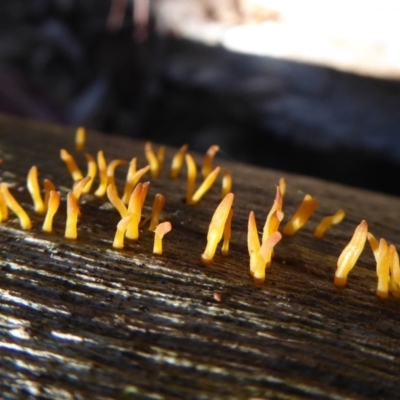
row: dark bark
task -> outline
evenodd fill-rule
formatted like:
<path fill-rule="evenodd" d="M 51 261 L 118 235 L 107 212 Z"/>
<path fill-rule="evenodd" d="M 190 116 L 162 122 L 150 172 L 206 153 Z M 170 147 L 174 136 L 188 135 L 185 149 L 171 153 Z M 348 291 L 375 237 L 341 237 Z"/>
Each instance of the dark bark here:
<path fill-rule="evenodd" d="M 344 290 L 337 290 L 332 282 L 338 256 L 362 218 L 368 221 L 371 232 L 398 245 L 399 199 L 304 177 L 286 174 L 288 189 L 284 202 L 285 222 L 289 219 L 307 192 L 320 201 L 320 206 L 307 225 L 292 238 L 284 237 L 277 247 L 265 285 L 256 287 L 248 275 L 247 220 L 249 211 L 254 209 L 260 231 L 273 201 L 276 185 L 283 173 L 225 161 L 218 156 L 215 163 L 232 170 L 235 197 L 231 252 L 227 258 L 217 253 L 212 267 L 203 266 L 199 258 L 205 247 L 208 224 L 219 201 L 220 182 L 195 206 L 184 205 L 186 179 L 184 166 L 177 181 L 169 178 L 168 167 L 175 150 L 169 148 L 164 170 L 159 178 L 152 179 L 145 213 L 149 212 L 155 192 L 166 195 L 166 205 L 162 219 L 171 221 L 174 229 L 164 239 L 164 255 L 152 255 L 153 234 L 144 229 L 138 242 L 126 242 L 125 250 L 115 251 L 111 245 L 119 218 L 117 212 L 105 206 L 108 201 L 89 195 L 83 199 L 78 241 L 64 239 L 65 197 L 72 180 L 59 156 L 60 147 L 70 150 L 84 170 L 84 156 L 73 151 L 74 130 L 1 116 L 0 123 L 1 180 L 14 185 L 10 190 L 27 210 L 35 225 L 31 231 L 23 231 L 14 216 L 0 226 L 0 392 L 7 398 L 96 398 L 244 398 L 398 398 L 400 331 L 398 323 L 399 302 L 393 299 L 381 301 L 375 296 L 376 276 L 372 253 L 367 245 Z M 55 219 L 55 232 L 47 235 L 41 231 L 42 217 L 35 215 L 25 185 L 26 174 L 32 165 L 38 165 L 41 180 L 49 177 L 63 194 L 61 208 Z M 138 156 L 140 167 L 145 165 L 143 143 L 89 132 L 87 151 L 93 155 L 102 148 L 108 160 Z M 313 229 L 322 217 L 334 212 L 343 207 L 348 214 L 342 223 L 330 229 L 322 241 L 312 238 Z M 121 192 L 126 168 L 119 167 L 117 183 Z M 214 298 L 215 292 L 221 295 L 221 302 Z"/>

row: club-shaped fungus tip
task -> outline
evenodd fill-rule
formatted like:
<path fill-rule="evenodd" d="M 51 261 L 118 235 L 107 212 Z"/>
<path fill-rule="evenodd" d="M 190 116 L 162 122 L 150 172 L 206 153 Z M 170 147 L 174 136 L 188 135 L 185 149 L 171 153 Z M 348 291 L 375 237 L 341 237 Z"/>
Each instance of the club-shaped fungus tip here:
<path fill-rule="evenodd" d="M 46 210 L 45 205 L 40 192 L 40 188 L 38 178 L 38 170 L 36 166 L 32 166 L 28 173 L 27 180 L 27 187 L 30 194 L 32 198 L 34 205 L 34 209 L 36 213 L 40 214 L 44 214 Z"/>
<path fill-rule="evenodd" d="M 4 200 L 8 208 L 16 214 L 19 220 L 22 229 L 29 230 L 33 227 L 30 219 L 28 215 L 22 207 L 12 195 L 8 188 L 5 184 L 0 184 L 0 190 Z"/>
<path fill-rule="evenodd" d="M 366 220 L 362 220 L 360 224 L 356 228 L 352 237 L 349 243 L 345 247 L 340 255 L 338 259 L 336 272 L 335 273 L 334 282 L 335 286 L 340 287 L 346 286 L 347 281 L 347 277 L 349 273 L 354 267 L 364 247 L 367 237 L 368 229 L 368 225 Z"/>
<path fill-rule="evenodd" d="M 153 253 L 161 255 L 163 251 L 162 242 L 162 240 L 165 234 L 166 234 L 172 230 L 172 226 L 170 222 L 166 221 L 167 222 L 160 223 L 156 228 L 154 232 L 155 232 L 154 243 L 153 249 Z"/>
<path fill-rule="evenodd" d="M 59 207 L 60 203 L 60 197 L 59 193 L 54 190 L 51 190 L 49 196 L 47 211 L 44 222 L 42 228 L 43 232 L 52 232 L 53 226 L 53 219 Z"/>
<path fill-rule="evenodd" d="M 227 220 L 233 203 L 234 197 L 234 193 L 228 193 L 220 203 L 216 209 L 211 220 L 208 231 L 207 238 L 207 244 L 204 253 L 200 256 L 203 263 L 208 265 L 212 263 L 218 244 L 222 238 Z"/>
<path fill-rule="evenodd" d="M 77 225 L 79 212 L 79 208 L 73 192 L 69 192 L 67 196 L 67 216 L 66 221 L 65 238 L 70 239 L 77 239 Z"/>

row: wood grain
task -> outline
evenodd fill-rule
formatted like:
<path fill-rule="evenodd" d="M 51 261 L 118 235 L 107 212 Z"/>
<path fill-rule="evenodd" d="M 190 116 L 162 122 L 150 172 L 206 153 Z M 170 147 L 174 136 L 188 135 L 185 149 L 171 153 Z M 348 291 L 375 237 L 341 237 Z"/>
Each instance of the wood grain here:
<path fill-rule="evenodd" d="M 12 192 L 28 211 L 35 225 L 31 231 L 23 231 L 14 216 L 0 226 L 0 391 L 5 398 L 75 399 L 164 398 L 234 399 L 367 398 L 398 398 L 400 354 L 399 300 L 380 301 L 375 295 L 376 275 L 371 250 L 367 246 L 344 291 L 336 289 L 332 282 L 338 256 L 361 219 L 367 219 L 372 233 L 399 246 L 400 203 L 399 199 L 318 180 L 226 161 L 219 156 L 214 163 L 232 171 L 235 197 L 231 251 L 228 257 L 217 254 L 212 266 L 203 266 L 199 258 L 205 247 L 208 224 L 219 201 L 221 180 L 195 207 L 184 204 L 186 177 L 184 167 L 178 180 L 169 179 L 168 168 L 176 149 L 167 149 L 167 162 L 160 177 L 152 179 L 145 213 L 149 212 L 155 193 L 166 195 L 166 204 L 162 219 L 171 221 L 173 229 L 164 239 L 164 255 L 152 255 L 153 233 L 144 229 L 138 242 L 128 242 L 124 251 L 115 251 L 111 246 L 119 216 L 106 201 L 87 194 L 83 199 L 78 241 L 64 239 L 66 194 L 72 183 L 65 166 L 59 157 L 60 148 L 65 148 L 73 153 L 82 169 L 86 169 L 84 155 L 74 152 L 74 129 L 43 124 L 0 116 L 0 157 L 4 160 L 0 170 L 1 181 L 10 183 Z M 285 222 L 290 218 L 306 193 L 318 199 L 321 205 L 306 226 L 293 237 L 283 239 L 276 248 L 272 267 L 268 270 L 266 284 L 257 288 L 248 275 L 247 222 L 249 211 L 254 210 L 260 232 L 275 195 L 275 186 L 282 175 L 287 179 L 288 187 L 284 202 Z M 26 175 L 33 164 L 39 168 L 40 179 L 50 178 L 62 193 L 61 208 L 55 219 L 55 232 L 47 235 L 40 230 L 43 217 L 36 216 L 25 186 Z M 86 152 L 94 155 L 103 148 L 107 159 L 139 157 L 139 166 L 145 166 L 144 143 L 89 131 Z M 313 239 L 313 230 L 322 217 L 334 212 L 343 207 L 348 215 L 342 223 L 330 229 L 323 240 Z M 118 169 L 117 183 L 121 192 L 127 165 Z M 199 167 L 201 155 L 194 155 Z"/>

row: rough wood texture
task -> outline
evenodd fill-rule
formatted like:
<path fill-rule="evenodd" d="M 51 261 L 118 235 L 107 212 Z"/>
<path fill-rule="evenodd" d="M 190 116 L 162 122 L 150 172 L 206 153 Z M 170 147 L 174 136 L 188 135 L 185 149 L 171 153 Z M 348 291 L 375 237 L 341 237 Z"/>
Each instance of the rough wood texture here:
<path fill-rule="evenodd" d="M 274 198 L 275 186 L 283 174 L 217 159 L 216 163 L 230 169 L 233 173 L 235 198 L 231 251 L 228 257 L 217 254 L 214 264 L 208 268 L 200 263 L 200 255 L 205 248 L 207 227 L 219 199 L 220 183 L 196 206 L 187 206 L 182 200 L 185 194 L 185 167 L 177 180 L 170 180 L 167 171 L 174 149 L 167 150 L 167 161 L 161 177 L 152 180 L 145 211 L 150 209 L 155 192 L 167 196 L 163 219 L 172 221 L 173 231 L 164 238 L 164 256 L 152 256 L 153 234 L 145 230 L 137 243 L 128 243 L 124 251 L 114 251 L 111 245 L 119 215 L 101 200 L 89 195 L 84 198 L 78 241 L 64 240 L 65 194 L 72 181 L 59 155 L 60 147 L 73 151 L 74 130 L 18 120 L 3 116 L 0 120 L 0 157 L 5 159 L 0 171 L 1 180 L 15 185 L 11 190 L 27 209 L 34 222 L 33 231 L 22 231 L 14 217 L 0 225 L 0 392 L 8 398 L 75 399 L 161 398 L 359 398 L 398 398 L 398 373 L 400 366 L 399 300 L 380 301 L 375 295 L 376 279 L 372 254 L 368 246 L 350 277 L 347 289 L 337 290 L 332 283 L 337 257 L 350 238 L 356 225 L 365 217 L 374 234 L 398 245 L 400 206 L 398 199 L 312 179 L 286 174 L 288 189 L 284 204 L 285 221 L 291 216 L 306 192 L 320 200 L 320 206 L 313 218 L 295 237 L 283 239 L 278 246 L 264 286 L 256 287 L 249 277 L 246 235 L 248 212 L 254 209 L 260 231 Z M 35 215 L 25 185 L 26 174 L 33 164 L 39 167 L 40 179 L 51 178 L 64 196 L 60 213 L 56 217 L 56 228 L 54 234 L 43 234 L 40 229 L 43 218 Z M 144 167 L 143 143 L 89 132 L 86 151 L 94 155 L 98 149 L 104 149 L 107 159 L 139 157 L 139 165 Z M 312 238 L 313 229 L 322 216 L 334 212 L 342 206 L 347 212 L 346 221 L 328 231 L 323 241 Z M 118 184 L 121 189 L 126 169 L 119 167 Z M 84 156 L 79 154 L 76 160 L 85 169 Z M 214 292 L 222 296 L 221 302 L 214 299 Z"/>

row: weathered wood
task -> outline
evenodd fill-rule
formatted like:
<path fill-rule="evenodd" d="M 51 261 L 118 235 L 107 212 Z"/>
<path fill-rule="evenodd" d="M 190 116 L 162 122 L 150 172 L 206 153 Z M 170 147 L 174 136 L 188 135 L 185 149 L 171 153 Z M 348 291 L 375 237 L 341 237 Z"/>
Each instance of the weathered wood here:
<path fill-rule="evenodd" d="M 213 266 L 201 265 L 200 256 L 205 247 L 208 224 L 219 201 L 220 183 L 195 207 L 184 204 L 186 178 L 184 167 L 178 180 L 169 179 L 168 168 L 175 149 L 168 149 L 166 164 L 160 178 L 152 179 L 146 207 L 148 213 L 155 193 L 166 195 L 166 205 L 162 220 L 170 220 L 174 228 L 164 239 L 164 255 L 152 255 L 153 234 L 145 229 L 137 243 L 129 242 L 123 251 L 113 250 L 111 246 L 119 216 L 107 203 L 106 198 L 98 200 L 91 195 L 84 197 L 77 241 L 64 239 L 66 192 L 72 181 L 59 155 L 59 149 L 65 148 L 73 152 L 74 130 L 1 116 L 0 121 L 0 157 L 4 159 L 0 172 L 1 180 L 14 185 L 11 190 L 29 212 L 34 224 L 32 231 L 22 231 L 14 217 L 0 225 L 0 392 L 8 398 L 83 399 L 148 398 L 398 398 L 398 371 L 400 367 L 399 300 L 380 301 L 375 295 L 376 277 L 372 253 L 367 246 L 345 289 L 339 291 L 332 284 L 337 257 L 350 238 L 356 225 L 365 218 L 374 234 L 398 245 L 400 206 L 398 199 L 317 180 L 225 161 L 218 158 L 215 163 L 232 170 L 235 198 L 231 252 L 227 258 L 217 253 Z M 279 244 L 264 287 L 255 287 L 248 274 L 247 221 L 249 211 L 254 209 L 260 231 L 274 198 L 276 185 L 281 175 L 286 177 L 288 188 L 284 203 L 285 223 L 308 192 L 320 201 L 319 209 L 306 226 L 292 238 L 284 238 Z M 61 209 L 55 220 L 55 231 L 52 235 L 41 232 L 42 217 L 35 215 L 25 185 L 26 176 L 31 165 L 38 165 L 40 179 L 50 178 L 63 194 Z M 94 155 L 101 148 L 108 159 L 139 157 L 139 166 L 145 166 L 143 143 L 89 132 L 86 151 Z M 328 231 L 323 241 L 312 238 L 313 229 L 322 216 L 335 212 L 340 206 L 347 211 L 346 221 Z M 121 191 L 126 170 L 126 166 L 119 168 L 117 183 Z M 84 170 L 85 164 L 83 154 L 75 156 Z M 216 292 L 223 298 L 220 302 L 213 297 Z"/>

